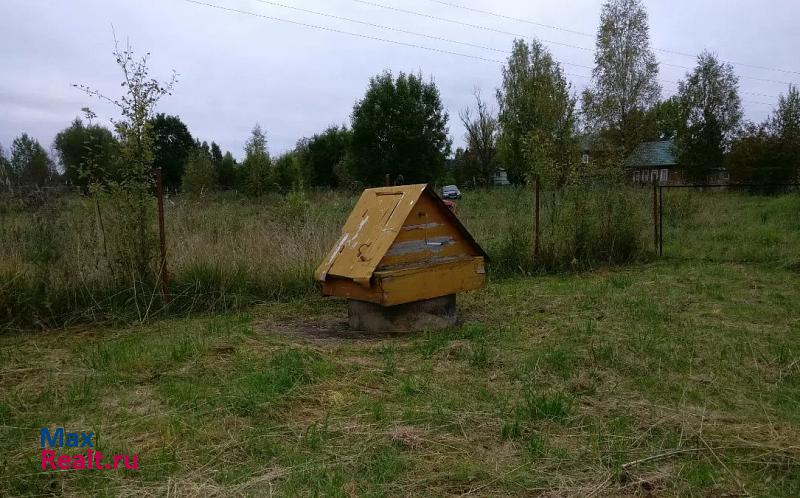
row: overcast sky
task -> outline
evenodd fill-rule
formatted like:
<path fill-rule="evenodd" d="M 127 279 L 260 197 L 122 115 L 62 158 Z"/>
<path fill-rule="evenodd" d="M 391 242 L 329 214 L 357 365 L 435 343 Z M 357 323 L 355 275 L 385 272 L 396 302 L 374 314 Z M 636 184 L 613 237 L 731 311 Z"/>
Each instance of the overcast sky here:
<path fill-rule="evenodd" d="M 251 127 L 258 121 L 267 132 L 271 154 L 290 150 L 299 138 L 312 135 L 331 124 L 348 123 L 353 104 L 363 95 L 370 76 L 385 70 L 419 72 L 437 83 L 450 118 L 450 132 L 456 146 L 463 143 L 463 129 L 458 120 L 458 110 L 470 104 L 476 88 L 492 101 L 500 79 L 500 62 L 487 61 L 297 25 L 177 0 L 0 0 L 0 142 L 7 151 L 14 137 L 25 130 L 49 148 L 55 134 L 89 105 L 106 124 L 115 110 L 71 88 L 72 83 L 87 83 L 111 95 L 120 94 L 120 75 L 111 54 L 113 47 L 112 24 L 120 40 L 128 39 L 136 52 L 150 52 L 153 75 L 167 80 L 173 68 L 181 77 L 174 94 L 160 102 L 159 111 L 179 115 L 196 138 L 216 142 L 239 158 Z M 564 68 L 578 93 L 587 83 L 593 59 L 592 52 L 601 4 L 600 0 L 446 0 L 275 0 L 272 4 L 257 0 L 199 0 L 205 3 L 367 36 L 488 59 L 503 60 L 514 36 L 500 31 L 544 39 Z M 709 48 L 728 61 L 783 70 L 783 72 L 736 65 L 747 119 L 764 119 L 789 82 L 800 82 L 800 28 L 800 2 L 796 0 L 651 0 L 645 2 L 649 11 L 652 44 L 660 61 L 664 96 L 674 93 L 678 80 L 694 60 L 674 52 L 693 54 Z M 480 29 L 377 7 L 389 6 L 489 28 Z M 280 7 L 275 3 L 385 26 L 379 28 Z M 563 28 L 555 29 L 458 8 L 445 2 Z M 388 27 L 493 48 L 489 50 L 384 29 Z"/>

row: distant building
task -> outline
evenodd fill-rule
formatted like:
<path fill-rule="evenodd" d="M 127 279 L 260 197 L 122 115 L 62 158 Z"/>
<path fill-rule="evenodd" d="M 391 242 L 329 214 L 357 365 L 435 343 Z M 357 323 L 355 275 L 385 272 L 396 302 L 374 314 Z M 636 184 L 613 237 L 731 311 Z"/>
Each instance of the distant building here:
<path fill-rule="evenodd" d="M 625 159 L 624 166 L 629 173 L 631 181 L 635 184 L 651 184 L 656 181 L 662 184 L 684 184 L 683 174 L 679 167 L 675 151 L 675 143 L 671 140 L 665 141 L 645 142 L 636 147 L 630 155 Z"/>
<path fill-rule="evenodd" d="M 645 142 L 636 147 L 624 162 L 624 166 L 629 173 L 631 181 L 635 184 L 651 184 L 655 181 L 663 185 L 686 185 L 690 183 L 686 178 L 683 170 L 678 161 L 674 140 L 665 140 L 663 141 Z M 705 183 L 713 185 L 726 185 L 730 183 L 730 174 L 725 168 L 720 168 L 710 171 L 705 179 Z"/>
<path fill-rule="evenodd" d="M 508 179 L 506 170 L 502 168 L 497 168 L 493 174 L 492 179 L 492 185 L 497 186 L 507 186 L 511 184 Z"/>

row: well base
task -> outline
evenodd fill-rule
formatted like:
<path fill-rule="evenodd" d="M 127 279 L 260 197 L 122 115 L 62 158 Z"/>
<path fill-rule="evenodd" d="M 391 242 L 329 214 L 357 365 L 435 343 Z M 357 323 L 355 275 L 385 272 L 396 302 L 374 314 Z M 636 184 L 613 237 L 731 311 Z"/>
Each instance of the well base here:
<path fill-rule="evenodd" d="M 442 297 L 387 307 L 372 303 L 353 300 L 349 300 L 349 324 L 351 329 L 382 333 L 383 332 L 409 332 L 440 329 L 453 326 L 457 324 L 456 301 L 455 293 Z"/>

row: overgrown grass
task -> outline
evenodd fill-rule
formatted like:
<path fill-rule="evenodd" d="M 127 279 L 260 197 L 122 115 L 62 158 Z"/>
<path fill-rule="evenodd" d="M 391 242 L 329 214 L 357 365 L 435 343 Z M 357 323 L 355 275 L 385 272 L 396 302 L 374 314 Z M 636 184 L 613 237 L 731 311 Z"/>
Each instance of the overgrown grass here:
<path fill-rule="evenodd" d="M 164 320 L 124 329 L 103 328 L 8 334 L 0 337 L 0 484 L 4 495 L 122 495 L 437 496 L 469 493 L 476 496 L 711 495 L 797 496 L 800 491 L 800 321 L 800 281 L 792 270 L 767 265 L 670 260 L 653 264 L 568 275 L 505 278 L 459 300 L 464 324 L 448 330 L 388 338 L 345 339 L 335 331 L 347 317 L 344 303 L 311 297 L 253 307 L 251 313 Z M 43 473 L 39 467 L 38 428 L 53 425 L 96 433 L 100 451 L 139 453 L 140 471 Z M 326 326 L 334 330 L 327 338 L 315 333 Z"/>
<path fill-rule="evenodd" d="M 179 197 L 168 200 L 166 213 L 172 302 L 165 308 L 155 279 L 138 279 L 124 263 L 130 257 L 131 231 L 125 229 L 124 214 L 101 198 L 59 197 L 41 206 L 0 205 L 0 329 L 58 327 L 81 322 L 136 323 L 157 316 L 243 309 L 255 303 L 283 301 L 316 293 L 312 272 L 335 241 L 356 197 L 336 192 L 309 192 L 252 199 L 229 194 L 203 198 Z M 468 192 L 458 206 L 458 214 L 491 256 L 490 273 L 491 278 L 578 270 L 646 261 L 652 257 L 651 200 L 647 189 L 576 189 L 542 193 L 540 258 L 533 258 L 533 203 L 530 189 L 510 188 Z M 665 248 L 668 256 L 726 261 L 778 261 L 786 267 L 798 267 L 798 196 L 766 197 L 718 193 L 689 194 L 666 190 Z M 475 362 L 481 362 L 479 350 Z"/>

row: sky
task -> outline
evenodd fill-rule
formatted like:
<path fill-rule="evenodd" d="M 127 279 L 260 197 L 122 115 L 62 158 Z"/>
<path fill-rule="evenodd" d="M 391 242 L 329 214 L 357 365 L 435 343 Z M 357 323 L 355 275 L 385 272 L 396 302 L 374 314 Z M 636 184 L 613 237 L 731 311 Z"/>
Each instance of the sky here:
<path fill-rule="evenodd" d="M 496 107 L 494 94 L 501 81 L 501 68 L 515 36 L 540 39 L 562 64 L 577 94 L 590 82 L 594 40 L 602 6 L 600 0 L 197 0 L 198 4 L 187 0 L 0 0 L 0 143 L 7 152 L 14 137 L 25 131 L 49 149 L 55 135 L 88 106 L 98 115 L 97 122 L 108 125 L 118 114 L 114 108 L 73 88 L 73 84 L 87 84 L 110 96 L 121 95 L 121 74 L 113 59 L 114 35 L 138 54 L 149 52 L 152 76 L 167 81 L 174 70 L 180 75 L 173 94 L 160 101 L 157 111 L 180 116 L 196 139 L 216 142 L 240 159 L 251 128 L 258 122 L 267 133 L 272 155 L 292 149 L 297 140 L 338 124 L 348 124 L 353 106 L 364 94 L 370 77 L 387 70 L 419 73 L 436 83 L 449 118 L 449 130 L 455 147 L 463 144 L 464 129 L 458 118 L 458 111 L 473 104 L 476 89 Z M 652 45 L 661 64 L 660 78 L 665 98 L 676 91 L 676 83 L 695 62 L 692 56 L 706 49 L 735 64 L 746 118 L 759 121 L 768 116 L 787 84 L 800 82 L 800 31 L 795 24 L 800 16 L 798 0 L 644 0 L 649 14 Z"/>

